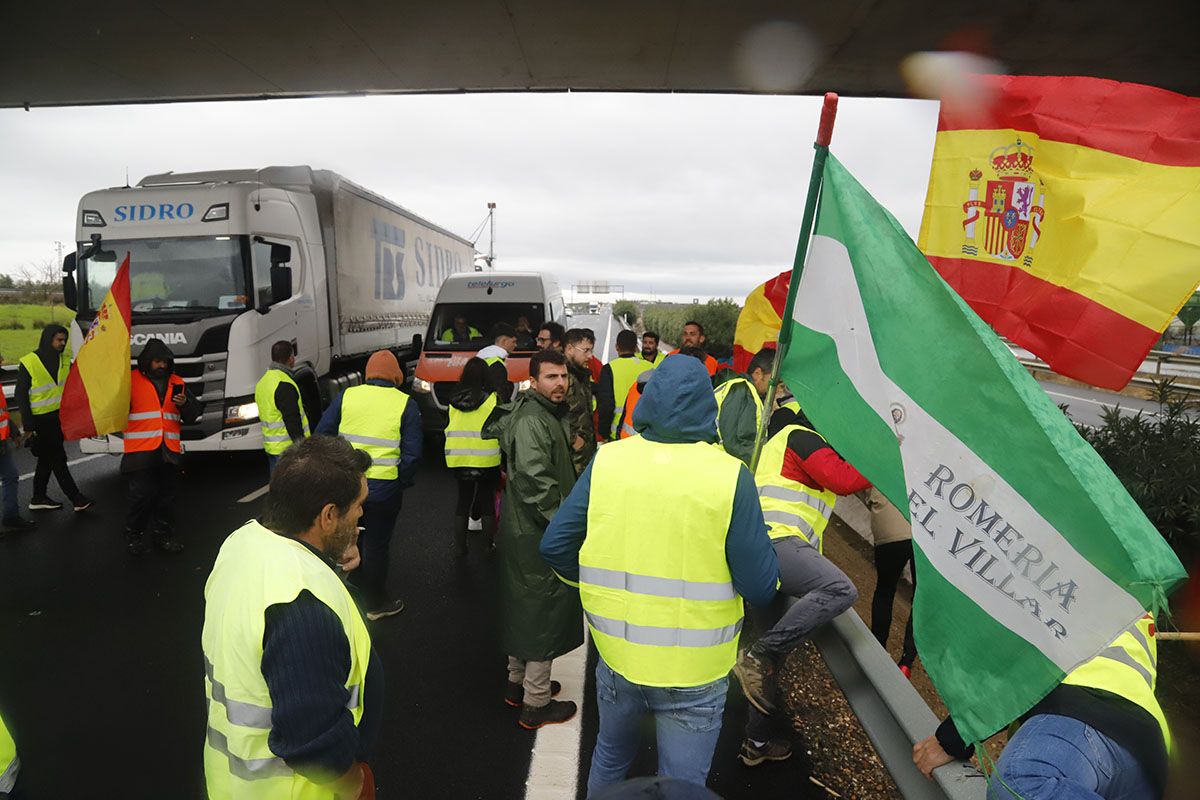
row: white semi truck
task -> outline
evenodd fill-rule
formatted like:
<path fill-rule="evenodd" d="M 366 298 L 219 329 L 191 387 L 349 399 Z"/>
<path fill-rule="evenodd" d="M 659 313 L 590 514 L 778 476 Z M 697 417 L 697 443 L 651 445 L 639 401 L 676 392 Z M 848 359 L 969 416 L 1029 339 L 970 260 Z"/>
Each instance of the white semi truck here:
<path fill-rule="evenodd" d="M 77 347 L 110 286 L 120 262 L 130 254 L 133 356 L 151 338 L 161 339 L 173 349 L 177 371 L 204 404 L 200 422 L 184 427 L 182 438 L 188 451 L 247 450 L 262 447 L 253 388 L 269 364 L 271 344 L 284 339 L 296 344 L 298 380 L 312 424 L 329 398 L 346 386 L 359 383 L 367 356 L 378 349 L 391 348 L 404 363 L 417 359 L 439 287 L 448 275 L 474 269 L 475 249 L 470 242 L 331 172 L 303 166 L 147 176 L 136 185 L 90 192 L 81 199 L 76 222 L 78 250 L 64 260 L 64 296 L 77 315 L 71 338 Z M 122 452 L 122 440 L 112 435 L 82 442 L 84 452 Z"/>

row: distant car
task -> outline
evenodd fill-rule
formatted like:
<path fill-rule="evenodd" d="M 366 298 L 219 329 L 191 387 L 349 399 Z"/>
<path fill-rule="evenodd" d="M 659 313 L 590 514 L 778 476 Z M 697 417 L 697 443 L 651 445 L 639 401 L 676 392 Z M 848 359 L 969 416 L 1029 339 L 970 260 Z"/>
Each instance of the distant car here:
<path fill-rule="evenodd" d="M 600 310 L 600 305 L 597 303 L 590 303 L 588 307 L 588 314 L 593 315 L 599 314 Z"/>

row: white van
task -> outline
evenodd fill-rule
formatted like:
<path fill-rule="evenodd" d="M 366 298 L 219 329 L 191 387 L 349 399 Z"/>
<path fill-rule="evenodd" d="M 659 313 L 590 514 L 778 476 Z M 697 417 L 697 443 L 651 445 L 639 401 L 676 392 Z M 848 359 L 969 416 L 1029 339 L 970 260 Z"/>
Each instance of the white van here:
<path fill-rule="evenodd" d="M 535 272 L 493 272 L 456 273 L 446 278 L 438 293 L 412 384 L 412 392 L 421 402 L 423 418 L 427 429 L 441 429 L 445 426 L 448 401 L 467 361 L 482 348 L 492 344 L 492 327 L 501 321 L 517 328 L 517 350 L 507 359 L 508 377 L 520 388 L 527 388 L 529 357 L 538 349 L 535 340 L 538 329 L 547 321 L 564 323 L 566 316 L 564 299 L 557 283 L 552 277 Z"/>

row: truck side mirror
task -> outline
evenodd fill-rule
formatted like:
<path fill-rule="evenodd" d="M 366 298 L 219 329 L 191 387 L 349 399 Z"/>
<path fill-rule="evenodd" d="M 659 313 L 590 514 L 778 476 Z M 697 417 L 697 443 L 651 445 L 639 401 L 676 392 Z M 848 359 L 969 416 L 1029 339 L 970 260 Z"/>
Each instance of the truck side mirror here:
<path fill-rule="evenodd" d="M 291 259 L 291 246 L 279 243 L 271 243 L 270 261 L 272 265 L 288 264 Z"/>
<path fill-rule="evenodd" d="M 62 270 L 64 274 L 62 279 L 63 291 L 63 301 L 65 306 L 73 311 L 77 311 L 77 287 L 74 275 L 77 264 L 77 260 L 76 253 L 72 252 L 67 254 L 64 258 L 63 263 Z"/>
<path fill-rule="evenodd" d="M 271 300 L 272 305 L 285 301 L 292 296 L 292 269 L 288 266 L 273 263 L 270 268 Z M 285 244 L 283 247 L 290 250 Z"/>
<path fill-rule="evenodd" d="M 421 334 L 418 333 L 413 335 L 412 344 L 412 349 L 414 353 L 421 353 L 423 346 L 423 338 Z"/>

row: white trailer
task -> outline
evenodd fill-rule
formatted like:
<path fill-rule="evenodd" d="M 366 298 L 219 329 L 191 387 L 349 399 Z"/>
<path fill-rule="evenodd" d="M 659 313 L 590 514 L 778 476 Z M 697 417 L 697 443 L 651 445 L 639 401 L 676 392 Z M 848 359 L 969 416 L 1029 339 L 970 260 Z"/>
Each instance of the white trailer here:
<path fill-rule="evenodd" d="M 176 369 L 204 404 L 201 420 L 183 430 L 184 447 L 191 452 L 261 448 L 253 388 L 269 364 L 271 344 L 286 339 L 296 344 L 298 378 L 312 422 L 333 393 L 360 381 L 366 358 L 377 349 L 392 349 L 404 363 L 416 360 L 439 287 L 448 275 L 474 269 L 475 250 L 470 242 L 332 172 L 297 166 L 148 176 L 136 185 L 90 192 L 81 199 L 76 220 L 78 251 L 64 262 L 64 293 L 77 314 L 72 333 L 75 346 L 91 322 L 127 252 L 130 256 L 133 354 L 152 338 L 164 340 L 176 354 Z M 82 442 L 84 452 L 120 452 L 123 444 L 117 435 Z"/>

